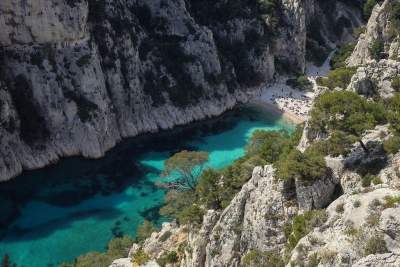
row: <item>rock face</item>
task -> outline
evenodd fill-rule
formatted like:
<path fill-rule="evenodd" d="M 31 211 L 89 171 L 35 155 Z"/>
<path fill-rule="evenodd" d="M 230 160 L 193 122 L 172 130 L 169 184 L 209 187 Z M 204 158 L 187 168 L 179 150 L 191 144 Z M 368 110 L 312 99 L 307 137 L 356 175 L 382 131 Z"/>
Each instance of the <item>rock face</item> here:
<path fill-rule="evenodd" d="M 281 0 L 276 7 L 262 7 L 259 1 L 208 1 L 204 3 L 192 0 L 153 0 L 149 1 L 137 0 L 73 0 L 53 0 L 45 1 L 23 0 L 5 0 L 0 2 L 0 63 L 0 181 L 9 179 L 24 170 L 39 168 L 56 161 L 62 156 L 79 155 L 95 158 L 100 157 L 122 138 L 159 130 L 220 114 L 240 102 L 246 102 L 253 94 L 254 88 L 273 79 L 278 70 L 304 70 L 307 25 L 310 16 L 320 16 L 333 10 L 320 5 L 321 1 Z M 331 22 L 350 14 L 350 8 L 334 4 L 335 16 Z M 343 28 L 351 29 L 356 21 Z"/>
<path fill-rule="evenodd" d="M 317 255 L 321 258 L 320 262 L 321 266 L 355 266 L 386 266 L 395 266 L 399 259 L 397 254 L 398 244 L 396 240 L 399 230 L 393 230 L 399 222 L 397 214 L 400 208 L 392 209 L 393 208 L 385 209 L 384 205 L 385 201 L 384 198 L 390 196 L 398 196 L 400 191 L 387 188 L 378 188 L 370 192 L 355 194 L 345 194 L 330 204 L 327 209 L 328 217 L 327 222 L 310 233 L 301 239 L 294 250 L 291 257 L 291 262 L 299 262 L 308 263 L 311 259 L 313 255 Z M 370 242 L 378 242 L 382 239 L 382 246 L 386 246 L 385 254 L 381 254 L 383 252 L 370 252 L 369 248 Z M 362 258 L 370 254 L 380 254 L 372 257 Z M 384 265 L 385 262 L 395 264 L 393 265 Z M 378 265 L 368 265 L 375 261 Z"/>
<path fill-rule="evenodd" d="M 365 32 L 361 34 L 357 44 L 352 54 L 347 61 L 350 66 L 356 66 L 366 64 L 376 59 L 376 56 L 383 58 L 398 59 L 399 46 L 398 39 L 394 37 L 396 35 L 393 31 L 393 27 L 396 27 L 390 19 L 390 11 L 396 3 L 396 0 L 384 0 L 381 5 L 376 5 L 373 10 L 370 18 L 366 27 Z M 375 56 L 373 50 L 374 43 L 377 47 L 378 42 L 382 48 Z"/>
<path fill-rule="evenodd" d="M 195 266 L 239 266 L 241 255 L 245 255 L 248 250 L 253 249 L 258 249 L 266 251 L 282 246 L 286 241 L 282 231 L 282 228 L 285 222 L 291 215 L 295 214 L 296 208 L 289 206 L 282 192 L 283 184 L 275 181 L 274 174 L 274 170 L 271 165 L 263 168 L 258 167 L 254 169 L 251 180 L 247 183 L 231 202 L 229 206 L 224 210 L 209 236 L 209 241 L 205 249 L 205 262 Z"/>

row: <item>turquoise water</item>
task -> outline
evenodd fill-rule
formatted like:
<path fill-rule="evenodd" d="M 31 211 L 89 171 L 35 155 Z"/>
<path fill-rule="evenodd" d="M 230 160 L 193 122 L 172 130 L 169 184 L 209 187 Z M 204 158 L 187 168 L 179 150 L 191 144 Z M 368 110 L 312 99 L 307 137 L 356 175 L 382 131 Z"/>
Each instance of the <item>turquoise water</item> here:
<path fill-rule="evenodd" d="M 144 136 L 125 141 L 109 152 L 104 158 L 97 160 L 90 160 L 79 158 L 66 159 L 51 167 L 27 173 L 9 182 L 0 184 L 0 211 L 2 215 L 0 219 L 0 257 L 7 253 L 17 265 L 29 267 L 56 266 L 61 262 L 73 260 L 78 255 L 91 251 L 104 251 L 106 245 L 111 238 L 127 234 L 135 237 L 135 228 L 147 218 L 159 225 L 164 219 L 159 216 L 158 209 L 163 204 L 164 190 L 157 188 L 154 183 L 163 179 L 158 176 L 163 168 L 163 161 L 174 153 L 184 149 L 208 151 L 210 155 L 207 165 L 214 168 L 222 168 L 243 155 L 246 142 L 253 132 L 258 129 L 271 130 L 283 129 L 292 130 L 292 125 L 284 122 L 281 118 L 256 108 L 239 108 L 215 119 L 159 134 Z"/>

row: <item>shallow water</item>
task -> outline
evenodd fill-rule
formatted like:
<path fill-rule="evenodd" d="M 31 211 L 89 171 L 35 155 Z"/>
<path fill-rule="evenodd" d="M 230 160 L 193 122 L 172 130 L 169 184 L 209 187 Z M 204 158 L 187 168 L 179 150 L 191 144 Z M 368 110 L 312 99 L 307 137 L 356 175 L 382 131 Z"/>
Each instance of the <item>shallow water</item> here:
<path fill-rule="evenodd" d="M 243 155 L 246 142 L 253 132 L 258 129 L 271 130 L 283 129 L 292 130 L 294 126 L 285 122 L 279 117 L 254 107 L 239 108 L 225 114 L 219 118 L 161 133 L 126 140 L 110 151 L 104 158 L 97 160 L 89 160 L 78 157 L 63 160 L 56 165 L 40 170 L 26 173 L 9 182 L 0 184 L 0 257 L 7 253 L 18 266 L 34 267 L 55 266 L 62 262 L 73 260 L 76 256 L 91 251 L 103 251 L 109 240 L 116 236 L 127 235 L 135 236 L 135 229 L 145 218 L 160 225 L 165 219 L 159 216 L 158 209 L 163 204 L 164 190 L 155 187 L 154 183 L 163 179 L 158 176 L 162 170 L 164 160 L 174 153 L 184 149 L 208 151 L 210 155 L 208 166 L 215 168 L 221 168 L 228 165 Z"/>

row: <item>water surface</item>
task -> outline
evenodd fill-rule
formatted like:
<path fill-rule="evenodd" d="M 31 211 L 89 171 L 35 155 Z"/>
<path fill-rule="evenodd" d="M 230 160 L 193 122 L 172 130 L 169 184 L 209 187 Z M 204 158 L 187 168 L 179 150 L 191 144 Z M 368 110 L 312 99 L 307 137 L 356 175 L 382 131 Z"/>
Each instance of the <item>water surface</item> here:
<path fill-rule="evenodd" d="M 253 132 L 258 129 L 271 130 L 286 129 L 291 131 L 294 126 L 285 122 L 278 116 L 254 107 L 236 108 L 218 118 L 169 131 L 126 140 L 110 151 L 103 159 L 89 160 L 78 157 L 63 160 L 53 166 L 40 170 L 26 173 L 9 182 L 0 184 L 0 257 L 7 253 L 18 266 L 33 267 L 56 266 L 62 262 L 73 260 L 76 256 L 91 251 L 104 251 L 108 241 L 114 237 L 125 235 L 135 236 L 135 228 L 146 219 L 160 225 L 165 218 L 159 217 L 158 210 L 163 203 L 165 192 L 154 184 L 162 180 L 159 175 L 163 168 L 163 161 L 173 154 L 184 149 L 206 151 L 210 153 L 208 166 L 215 168 L 225 167 L 244 154 L 244 145 Z"/>

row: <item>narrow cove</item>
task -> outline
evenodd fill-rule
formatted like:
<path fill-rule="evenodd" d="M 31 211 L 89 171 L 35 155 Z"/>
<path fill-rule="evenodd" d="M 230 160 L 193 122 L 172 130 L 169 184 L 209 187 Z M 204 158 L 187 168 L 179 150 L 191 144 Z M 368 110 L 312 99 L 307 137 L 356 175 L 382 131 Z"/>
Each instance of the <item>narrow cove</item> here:
<path fill-rule="evenodd" d="M 289 131 L 293 131 L 293 125 L 283 120 L 281 116 L 270 113 L 258 107 L 240 107 L 217 118 L 168 131 L 134 138 L 125 141 L 107 153 L 104 158 L 96 160 L 84 159 L 80 157 L 65 159 L 53 166 L 41 170 L 28 172 L 6 183 L 0 184 L 1 217 L 0 222 L 0 257 L 7 253 L 16 265 L 29 267 L 56 266 L 61 262 L 73 260 L 76 256 L 91 251 L 104 251 L 106 244 L 114 237 L 125 235 L 135 236 L 135 228 L 146 219 L 159 225 L 167 219 L 159 216 L 158 209 L 163 205 L 165 190 L 156 187 L 155 183 L 163 180 L 158 176 L 162 170 L 164 160 L 174 153 L 185 149 L 206 151 L 211 154 L 207 167 L 218 168 L 225 167 L 243 155 L 246 142 L 253 132 L 258 129 L 269 130 L 285 129 Z"/>

